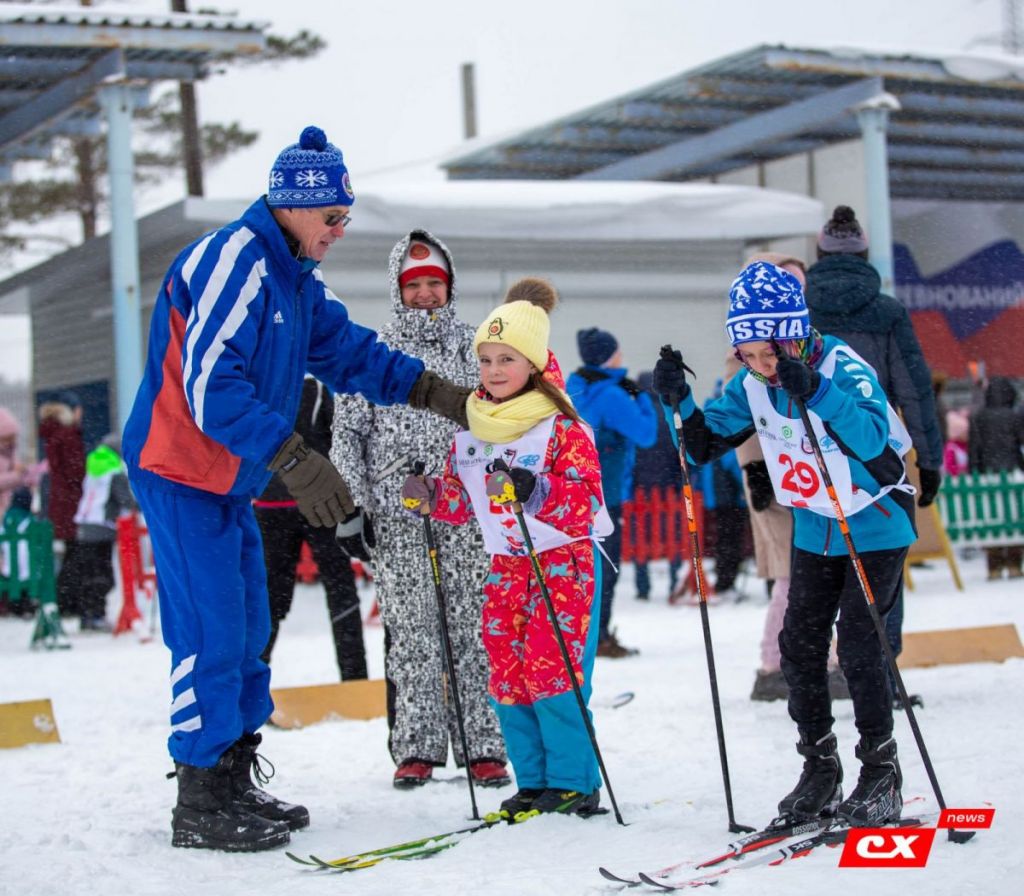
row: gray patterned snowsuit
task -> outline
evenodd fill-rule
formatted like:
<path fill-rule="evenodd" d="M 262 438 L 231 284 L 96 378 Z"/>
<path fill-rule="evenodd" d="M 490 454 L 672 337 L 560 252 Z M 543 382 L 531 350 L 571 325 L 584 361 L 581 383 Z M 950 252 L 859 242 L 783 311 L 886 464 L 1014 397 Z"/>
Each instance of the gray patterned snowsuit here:
<path fill-rule="evenodd" d="M 451 697 L 443 691 L 444 665 L 435 592 L 427 557 L 422 522 L 407 516 L 400 503 L 401 487 L 415 460 L 423 460 L 428 473 L 441 474 L 457 426 L 438 416 L 402 405 L 376 406 L 355 395 L 337 395 L 331 458 L 351 489 L 355 501 L 372 516 L 377 542 L 374 558 L 377 592 L 385 635 L 391 756 L 398 765 L 413 758 L 444 766 L 450 741 L 458 764 L 464 761 Z M 474 329 L 456 317 L 456 271 L 448 248 L 425 231 L 413 231 L 393 247 L 388 273 L 394 316 L 378 333 L 382 342 L 423 360 L 429 369 L 461 385 L 476 386 L 480 376 L 473 348 Z M 482 584 L 490 563 L 477 522 L 459 527 L 435 521 L 433 525 L 448 612 L 448 621 L 471 762 L 482 759 L 507 760 L 504 742 L 487 694 L 488 664 L 481 637 Z M 403 307 L 398 279 L 401 264 L 411 238 L 424 238 L 440 247 L 447 258 L 451 274 L 448 304 L 430 311 Z"/>

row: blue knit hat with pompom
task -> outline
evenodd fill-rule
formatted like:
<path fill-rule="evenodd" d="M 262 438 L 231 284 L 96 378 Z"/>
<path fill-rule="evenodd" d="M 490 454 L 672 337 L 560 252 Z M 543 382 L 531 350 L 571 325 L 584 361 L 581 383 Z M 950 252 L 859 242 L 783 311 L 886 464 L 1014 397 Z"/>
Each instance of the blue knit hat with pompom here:
<path fill-rule="evenodd" d="M 308 126 L 302 132 L 298 143 L 286 147 L 278 156 L 269 175 L 268 204 L 273 207 L 299 207 L 308 208 L 353 205 L 355 198 L 341 150 L 329 142 L 324 131 L 314 126 Z"/>
<path fill-rule="evenodd" d="M 730 301 L 726 325 L 727 335 L 734 346 L 746 342 L 776 340 L 781 341 L 805 339 L 811 335 L 810 318 L 800 282 L 789 272 L 768 262 L 756 261 L 747 266 L 734 281 L 729 292 Z"/>

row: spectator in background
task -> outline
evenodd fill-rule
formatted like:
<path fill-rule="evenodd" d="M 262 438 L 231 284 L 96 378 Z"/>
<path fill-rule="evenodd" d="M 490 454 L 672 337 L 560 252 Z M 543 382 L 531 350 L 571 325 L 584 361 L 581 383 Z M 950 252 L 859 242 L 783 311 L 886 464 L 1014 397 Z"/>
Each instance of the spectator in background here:
<path fill-rule="evenodd" d="M 0 521 L 11 504 L 12 494 L 19 489 L 36 487 L 39 477 L 37 470 L 27 466 L 18 459 L 18 438 L 20 434 L 20 425 L 8 408 L 0 407 Z"/>
<path fill-rule="evenodd" d="M 879 384 L 894 409 L 901 413 L 917 456 L 921 488 L 917 503 L 920 508 L 933 504 L 940 485 L 943 449 L 931 375 L 905 306 L 894 297 L 881 293 L 881 280 L 876 270 L 868 263 L 868 239 L 850 206 L 837 206 L 817 237 L 817 261 L 807 272 L 806 300 L 812 326 L 823 334 L 838 337 L 873 368 Z M 894 657 L 901 653 L 904 604 L 901 582 L 899 594 L 886 619 L 886 631 Z"/>
<path fill-rule="evenodd" d="M 633 472 L 634 495 L 643 489 L 648 494 L 655 490 L 679 493 L 682 487 L 682 475 L 678 452 L 674 445 L 668 423 L 663 414 L 656 414 L 658 430 L 654 446 L 637 448 Z M 673 525 L 666 515 L 652 524 L 662 524 L 661 542 L 666 545 L 669 552 L 669 596 L 676 590 L 681 561 L 671 557 L 677 546 L 671 543 L 674 534 Z M 648 562 L 635 561 L 634 565 L 637 599 L 648 600 L 650 595 L 650 578 Z M 652 371 L 643 371 L 638 375 L 637 382 L 640 389 L 653 397 L 651 389 Z M 634 539 L 639 540 L 647 537 L 638 520 L 638 528 L 634 530 Z"/>
<path fill-rule="evenodd" d="M 985 406 L 971 415 L 968 440 L 969 471 L 979 473 L 1006 472 L 1024 469 L 1024 418 L 1016 408 L 1018 395 L 1011 381 L 1005 377 L 994 376 L 989 381 L 985 391 Z M 989 580 L 1000 580 L 1004 570 L 1009 578 L 1019 578 L 1023 576 L 1024 546 L 1013 545 L 986 548 Z"/>
<path fill-rule="evenodd" d="M 944 450 L 944 473 L 953 476 L 962 474 L 969 471 L 968 437 L 969 433 L 969 414 L 965 408 L 946 412 L 946 426 L 947 438 Z"/>
<path fill-rule="evenodd" d="M 614 524 L 614 531 L 602 543 L 600 623 L 597 655 L 612 658 L 628 657 L 639 652 L 621 644 L 609 626 L 621 555 L 621 529 L 622 505 L 632 494 L 632 475 L 637 447 L 651 447 L 657 439 L 657 414 L 650 396 L 642 392 L 636 383 L 627 378 L 618 341 L 610 332 L 595 327 L 577 331 L 577 345 L 583 365 L 568 378 L 566 390 L 583 420 L 592 427 L 600 459 L 602 485 L 606 508 Z"/>
<path fill-rule="evenodd" d="M 349 552 L 354 552 L 362 559 L 369 559 L 362 544 L 362 518 L 357 518 L 360 530 L 344 540 L 344 550 L 332 528 L 311 525 L 299 510 L 298 505 L 279 476 L 275 474 L 253 505 L 262 537 L 270 612 L 270 636 L 260 659 L 269 664 L 280 626 L 292 605 L 298 563 L 303 542 L 310 545 L 325 592 L 340 677 L 344 681 L 368 678 L 359 598 Z M 311 449 L 324 456 L 330 454 L 334 408 L 334 395 L 312 376 L 306 375 L 294 429 Z"/>
<path fill-rule="evenodd" d="M 57 399 L 43 403 L 39 409 L 39 435 L 43 442 L 49 473 L 49 487 L 46 513 L 53 525 L 55 539 L 63 544 L 63 559 L 57 581 L 57 597 L 59 610 L 62 616 L 76 615 L 80 612 L 79 603 L 80 582 L 76 578 L 79 567 L 75 555 L 77 548 L 77 527 L 74 519 L 81 499 L 85 474 L 85 450 L 82 437 L 82 406 L 74 392 L 64 392 Z"/>
<path fill-rule="evenodd" d="M 111 633 L 112 627 L 106 618 L 106 597 L 114 587 L 113 546 L 116 536 L 117 517 L 135 510 L 136 504 L 130 489 L 124 464 L 121 458 L 121 440 L 118 434 L 110 433 L 103 438 L 100 445 L 86 457 L 83 493 L 76 512 L 76 549 L 70 560 L 66 559 L 62 572 L 74 564 L 74 579 L 78 587 L 78 603 L 82 631 Z"/>

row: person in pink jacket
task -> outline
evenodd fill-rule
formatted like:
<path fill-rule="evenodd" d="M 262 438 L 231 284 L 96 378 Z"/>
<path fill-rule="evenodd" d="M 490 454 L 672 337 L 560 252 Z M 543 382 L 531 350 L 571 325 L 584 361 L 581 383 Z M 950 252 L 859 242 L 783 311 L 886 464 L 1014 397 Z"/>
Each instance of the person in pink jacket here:
<path fill-rule="evenodd" d="M 20 488 L 27 487 L 32 488 L 36 486 L 39 476 L 37 468 L 27 466 L 18 459 L 18 438 L 20 434 L 20 425 L 12 413 L 6 408 L 0 406 L 0 520 L 9 508 L 13 492 Z"/>

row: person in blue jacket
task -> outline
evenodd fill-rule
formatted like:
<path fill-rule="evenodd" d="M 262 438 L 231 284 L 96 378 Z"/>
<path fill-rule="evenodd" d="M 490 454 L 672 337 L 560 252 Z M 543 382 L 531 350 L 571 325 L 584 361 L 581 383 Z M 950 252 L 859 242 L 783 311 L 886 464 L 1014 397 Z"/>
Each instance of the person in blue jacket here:
<path fill-rule="evenodd" d="M 163 637 L 172 654 L 169 750 L 176 767 L 179 800 L 172 814 L 173 846 L 258 851 L 288 842 L 290 831 L 309 825 L 307 809 L 279 801 L 251 783 L 250 768 L 257 767 L 258 730 L 272 713 L 269 667 L 261 659 L 271 630 L 261 537 L 251 504 L 276 472 L 310 524 L 334 528 L 355 512 L 348 488 L 331 463 L 293 430 L 306 372 L 337 392 L 361 393 L 373 402 L 427 408 L 464 423 L 467 392 L 426 370 L 422 362 L 379 343 L 375 332 L 350 321 L 345 307 L 324 283 L 318 264 L 344 234 L 355 199 L 342 153 L 313 125 L 278 155 L 269 174 L 269 190 L 237 219 L 186 247 L 172 263 L 160 288 L 152 317 L 145 371 L 122 440 L 130 481 L 149 528 L 157 574 Z"/>
<path fill-rule="evenodd" d="M 812 330 L 799 280 L 768 262 L 753 262 L 731 285 L 727 333 L 744 368 L 728 384 L 722 396 L 700 411 L 694 403 L 679 351 L 658 361 L 653 385 L 669 411 L 678 403 L 687 454 L 697 462 L 707 462 L 757 433 L 778 503 L 794 508 L 794 543 L 789 602 L 779 640 L 783 672 L 789 688 L 789 711 L 799 730 L 798 753 L 806 760 L 797 786 L 779 803 L 780 816 L 799 820 L 836 815 L 856 826 L 874 826 L 900 817 L 902 777 L 893 736 L 892 704 L 883 650 L 796 405 L 804 402 L 880 614 L 890 610 L 902 585 L 903 560 L 915 538 L 913 488 L 908 484 L 903 457 L 910 448 L 910 437 L 889 404 L 870 366 L 842 341 Z M 837 630 L 839 660 L 849 685 L 860 740 L 855 751 L 862 764 L 857 786 L 845 801 L 828 685 L 827 663 L 834 622 Z"/>
<path fill-rule="evenodd" d="M 632 476 L 637 447 L 650 448 L 657 440 L 657 414 L 650 396 L 640 390 L 638 385 L 627 377 L 618 343 L 613 334 L 596 327 L 577 331 L 577 345 L 583 364 L 567 379 L 566 390 L 583 420 L 593 428 L 600 459 L 602 484 L 606 508 L 616 528 L 602 543 L 602 578 L 600 618 L 597 655 L 612 658 L 621 658 L 636 654 L 637 650 L 620 644 L 610 625 L 614 592 L 618 579 L 621 554 L 621 519 L 623 502 L 633 496 Z"/>

